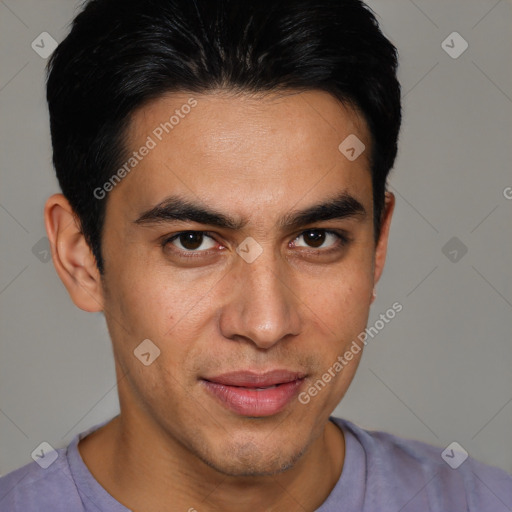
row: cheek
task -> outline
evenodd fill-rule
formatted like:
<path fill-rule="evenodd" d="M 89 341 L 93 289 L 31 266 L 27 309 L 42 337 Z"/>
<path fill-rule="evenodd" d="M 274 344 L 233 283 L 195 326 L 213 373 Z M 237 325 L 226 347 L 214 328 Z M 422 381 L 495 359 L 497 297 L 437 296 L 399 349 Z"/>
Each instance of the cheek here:
<path fill-rule="evenodd" d="M 164 396 L 172 389 L 179 391 L 180 387 L 177 382 L 179 374 L 183 385 L 188 379 L 188 370 L 185 366 L 187 356 L 194 347 L 194 342 L 198 339 L 196 323 L 192 320 L 198 316 L 196 312 L 198 299 L 189 295 L 179 296 L 177 290 L 171 286 L 169 277 L 157 273 L 153 274 L 148 270 L 142 279 L 127 271 L 119 273 L 115 297 L 112 298 L 109 328 L 113 331 L 111 336 L 116 354 L 116 358 L 130 375 L 129 379 L 133 381 L 133 387 L 140 396 L 144 395 L 143 402 L 163 400 L 173 402 L 173 398 Z M 149 347 L 152 360 L 154 353 L 159 355 L 147 366 L 135 356 L 139 346 L 148 339 L 152 341 Z"/>
<path fill-rule="evenodd" d="M 307 285 L 308 289 L 303 292 L 306 303 L 311 304 L 318 316 L 330 319 L 328 323 L 339 326 L 341 324 L 346 326 L 357 325 L 365 322 L 368 313 L 373 285 L 371 262 L 367 265 L 353 265 L 349 264 L 339 267 L 329 274 Z"/>
<path fill-rule="evenodd" d="M 124 321 L 138 334 L 147 335 L 146 330 L 154 334 L 162 335 L 171 328 L 193 308 L 195 298 L 197 302 L 197 294 L 194 289 L 184 287 L 171 275 L 156 269 L 151 269 L 148 265 L 143 269 L 138 266 L 126 266 L 114 276 L 116 294 L 114 300 Z"/>
<path fill-rule="evenodd" d="M 161 352 L 156 362 L 171 373 L 185 371 L 186 359 L 198 351 L 198 346 L 204 337 L 203 328 L 211 318 L 212 304 L 212 294 L 215 290 L 215 284 L 219 278 L 212 276 L 185 281 L 176 272 L 164 271 L 147 267 L 142 273 L 140 269 L 131 272 L 127 266 L 114 276 L 115 282 L 111 287 L 116 291 L 108 306 L 112 314 L 110 323 L 116 334 L 112 338 L 128 364 L 137 366 L 138 362 L 133 357 L 133 351 L 144 339 L 150 339 Z M 166 380 L 165 372 L 159 378 Z"/>

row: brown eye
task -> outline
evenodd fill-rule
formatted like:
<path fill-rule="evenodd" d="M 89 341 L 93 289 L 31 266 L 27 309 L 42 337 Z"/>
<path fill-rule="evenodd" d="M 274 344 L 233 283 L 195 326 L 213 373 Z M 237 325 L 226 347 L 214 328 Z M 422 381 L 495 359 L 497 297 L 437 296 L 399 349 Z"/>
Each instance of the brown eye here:
<path fill-rule="evenodd" d="M 199 253 L 204 252 L 215 247 L 215 242 L 213 238 L 202 232 L 198 231 L 188 231 L 179 233 L 164 241 L 164 245 L 171 244 L 179 251 L 186 252 L 197 252 Z"/>
<path fill-rule="evenodd" d="M 325 241 L 326 236 L 325 232 L 323 232 L 316 230 L 306 231 L 303 235 L 305 242 L 309 245 L 316 248 L 321 246 Z"/>
<path fill-rule="evenodd" d="M 197 249 L 201 246 L 203 239 L 203 234 L 196 232 L 188 232 L 180 235 L 178 239 L 184 248 L 188 250 L 193 250 Z"/>
<path fill-rule="evenodd" d="M 346 237 L 340 233 L 334 231 L 323 229 L 311 229 L 301 233 L 293 242 L 294 247 L 301 247 L 315 249 L 320 248 L 319 252 L 324 252 L 330 249 L 342 248 L 348 241 Z M 303 239 L 304 243 L 298 243 L 299 239 Z M 327 243 L 329 245 L 323 245 Z"/>

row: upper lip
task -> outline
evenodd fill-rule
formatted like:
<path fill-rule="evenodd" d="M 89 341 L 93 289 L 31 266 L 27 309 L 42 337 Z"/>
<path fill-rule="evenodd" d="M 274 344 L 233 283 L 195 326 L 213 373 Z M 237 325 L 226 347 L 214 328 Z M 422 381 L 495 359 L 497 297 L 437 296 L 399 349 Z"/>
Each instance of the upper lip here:
<path fill-rule="evenodd" d="M 238 371 L 226 373 L 212 377 L 204 378 L 204 380 L 215 383 L 225 385 L 243 387 L 266 387 L 295 381 L 305 377 L 305 373 L 301 372 L 291 371 L 283 369 L 275 369 L 277 370 L 268 371 L 264 373 L 259 373 L 251 371 Z"/>

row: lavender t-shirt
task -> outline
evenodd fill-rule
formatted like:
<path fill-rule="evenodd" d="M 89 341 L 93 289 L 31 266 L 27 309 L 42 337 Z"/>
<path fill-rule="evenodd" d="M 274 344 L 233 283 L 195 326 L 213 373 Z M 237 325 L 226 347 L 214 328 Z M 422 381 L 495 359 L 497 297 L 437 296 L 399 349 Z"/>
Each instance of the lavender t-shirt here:
<path fill-rule="evenodd" d="M 344 431 L 346 450 L 342 474 L 335 487 L 317 512 L 512 512 L 512 476 L 500 469 L 485 465 L 470 457 L 462 462 L 459 452 L 451 449 L 447 451 L 421 442 L 403 439 L 384 432 L 365 430 L 349 421 L 332 417 L 333 421 Z M 34 461 L 0 478 L 0 512 L 130 512 L 127 508 L 112 497 L 94 478 L 83 461 L 77 447 L 79 440 L 106 423 L 105 421 L 77 435 L 67 447 L 56 450 L 57 459 L 45 469 Z M 200 503 L 195 506 L 200 511 Z"/>

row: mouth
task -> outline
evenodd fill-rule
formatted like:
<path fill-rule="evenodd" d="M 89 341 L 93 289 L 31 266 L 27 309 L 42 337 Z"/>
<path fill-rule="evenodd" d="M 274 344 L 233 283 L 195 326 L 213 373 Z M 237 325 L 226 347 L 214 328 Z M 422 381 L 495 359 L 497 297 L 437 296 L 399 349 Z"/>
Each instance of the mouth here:
<path fill-rule="evenodd" d="M 239 415 L 249 417 L 263 417 L 275 415 L 284 410 L 297 394 L 305 379 L 306 375 L 301 372 L 295 372 L 282 369 L 261 373 L 249 371 L 238 371 L 201 379 L 207 392 L 219 403 L 231 411 Z"/>

